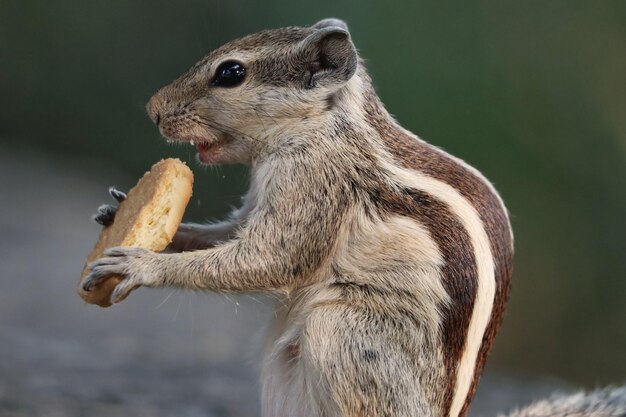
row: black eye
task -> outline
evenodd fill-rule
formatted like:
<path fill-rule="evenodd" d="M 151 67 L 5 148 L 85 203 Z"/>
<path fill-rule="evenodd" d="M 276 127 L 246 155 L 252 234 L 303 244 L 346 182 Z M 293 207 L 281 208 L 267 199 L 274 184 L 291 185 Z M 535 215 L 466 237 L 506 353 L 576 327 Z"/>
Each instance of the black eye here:
<path fill-rule="evenodd" d="M 226 61 L 218 66 L 214 77 L 211 83 L 213 86 L 228 87 L 233 87 L 238 85 L 244 80 L 246 72 L 245 67 L 241 63 L 234 61 Z"/>

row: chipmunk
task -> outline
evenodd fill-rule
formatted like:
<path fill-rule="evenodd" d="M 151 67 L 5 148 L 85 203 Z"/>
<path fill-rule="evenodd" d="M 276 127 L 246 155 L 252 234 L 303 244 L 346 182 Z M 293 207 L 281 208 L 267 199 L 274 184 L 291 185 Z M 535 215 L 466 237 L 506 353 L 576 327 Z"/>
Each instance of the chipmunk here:
<path fill-rule="evenodd" d="M 121 300 L 133 287 L 172 287 L 228 293 L 271 291 L 285 295 L 270 330 L 262 364 L 262 415 L 268 417 L 371 417 L 465 416 L 503 315 L 512 275 L 513 237 L 506 209 L 494 187 L 477 170 L 403 129 L 388 113 L 375 92 L 364 65 L 353 44 L 346 23 L 337 19 L 325 19 L 311 26 L 267 30 L 229 42 L 209 54 L 178 79 L 158 91 L 146 105 L 149 116 L 168 140 L 195 144 L 201 164 L 245 163 L 251 165 L 251 183 L 242 205 L 227 221 L 215 224 L 182 224 L 172 246 L 176 253 L 157 253 L 137 248 L 113 248 L 92 264 L 83 289 L 89 290 L 113 273 L 126 277 L 115 289 L 111 301 Z M 104 225 L 111 222 L 116 208 L 105 205 L 95 218 Z M 124 195 L 113 189 L 113 196 L 122 200 Z"/>

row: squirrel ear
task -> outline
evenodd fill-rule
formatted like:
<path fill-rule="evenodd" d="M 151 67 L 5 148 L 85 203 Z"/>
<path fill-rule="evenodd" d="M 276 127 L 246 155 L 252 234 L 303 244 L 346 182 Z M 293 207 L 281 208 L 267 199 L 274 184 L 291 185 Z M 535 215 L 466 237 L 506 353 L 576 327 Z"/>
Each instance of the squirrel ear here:
<path fill-rule="evenodd" d="M 346 23 L 342 20 L 334 18 L 327 18 L 322 20 L 311 26 L 316 29 L 321 29 L 329 27 L 334 27 L 342 29 L 347 32 L 348 32 L 348 27 Z"/>
<path fill-rule="evenodd" d="M 349 80 L 356 71 L 358 59 L 356 50 L 352 42 L 348 30 L 334 25 L 319 28 L 300 42 L 300 49 L 305 65 L 305 73 L 304 84 L 305 88 L 313 88 L 319 85 L 343 84 Z M 327 19 L 317 24 L 331 20 Z"/>

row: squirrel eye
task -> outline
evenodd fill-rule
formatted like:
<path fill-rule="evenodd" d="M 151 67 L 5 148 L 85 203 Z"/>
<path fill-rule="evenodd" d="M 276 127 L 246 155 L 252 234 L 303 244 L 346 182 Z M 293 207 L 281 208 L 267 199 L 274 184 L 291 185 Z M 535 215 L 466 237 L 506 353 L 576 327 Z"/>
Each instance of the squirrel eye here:
<path fill-rule="evenodd" d="M 246 71 L 245 67 L 241 63 L 234 61 L 225 61 L 218 66 L 214 77 L 211 83 L 212 86 L 227 87 L 233 87 L 242 83 L 245 77 Z"/>

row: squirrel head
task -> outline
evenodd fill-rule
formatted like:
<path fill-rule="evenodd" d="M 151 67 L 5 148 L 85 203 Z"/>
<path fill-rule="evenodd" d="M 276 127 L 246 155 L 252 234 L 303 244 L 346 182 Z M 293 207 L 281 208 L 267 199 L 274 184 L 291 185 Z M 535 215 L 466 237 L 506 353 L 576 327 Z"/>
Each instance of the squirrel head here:
<path fill-rule="evenodd" d="M 173 140 L 197 144 L 199 158 L 202 163 L 248 163 L 272 137 L 290 124 L 323 114 L 328 106 L 328 99 L 345 85 L 355 74 L 359 60 L 345 23 L 337 19 L 325 19 L 309 27 L 290 27 L 263 31 L 234 40 L 213 51 L 175 81 L 159 90 L 150 100 L 147 106 L 148 115 L 157 125 L 163 135 Z"/>

